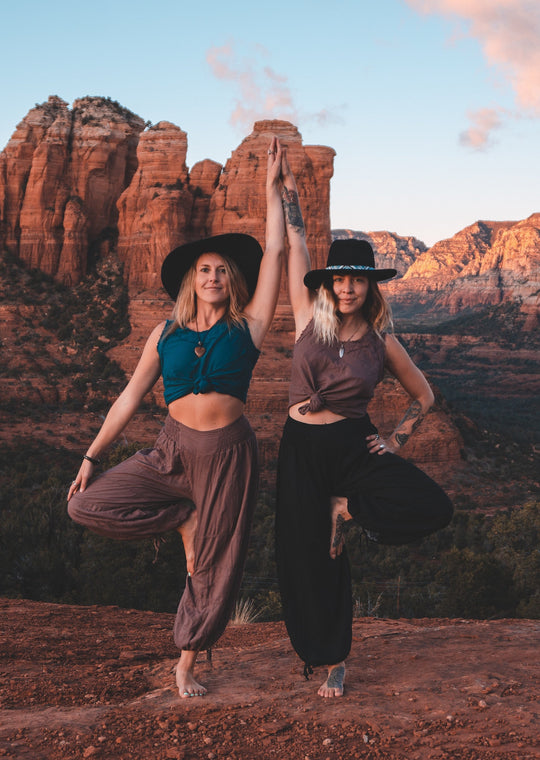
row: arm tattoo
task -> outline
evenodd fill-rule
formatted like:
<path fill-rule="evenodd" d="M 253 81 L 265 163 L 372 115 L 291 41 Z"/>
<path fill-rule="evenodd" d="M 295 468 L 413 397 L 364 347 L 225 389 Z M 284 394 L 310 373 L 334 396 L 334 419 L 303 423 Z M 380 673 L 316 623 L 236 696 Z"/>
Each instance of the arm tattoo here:
<path fill-rule="evenodd" d="M 304 225 L 297 192 L 294 190 L 283 187 L 282 194 L 282 202 L 285 214 L 286 222 L 298 233 L 303 236 L 305 235 Z"/>
<path fill-rule="evenodd" d="M 422 408 L 419 401 L 415 400 L 411 405 L 398 425 L 395 434 L 394 432 L 394 437 L 399 446 L 402 446 L 406 443 L 410 436 L 417 428 L 423 420 Z M 404 424 L 412 419 L 412 426 L 409 433 L 401 432 L 397 432 Z"/>

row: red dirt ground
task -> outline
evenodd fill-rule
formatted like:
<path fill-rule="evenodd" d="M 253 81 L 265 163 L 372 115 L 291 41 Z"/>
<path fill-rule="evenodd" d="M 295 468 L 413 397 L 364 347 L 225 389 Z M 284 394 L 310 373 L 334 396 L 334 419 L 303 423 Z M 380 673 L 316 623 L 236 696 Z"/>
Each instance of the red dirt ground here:
<path fill-rule="evenodd" d="M 538 646 L 540 621 L 388 620 L 369 618 L 356 620 L 345 694 L 342 699 L 324 700 L 316 696 L 317 686 L 325 679 L 322 667 L 307 682 L 281 622 L 230 626 L 212 653 L 211 665 L 202 652 L 197 674 L 209 691 L 205 698 L 180 700 L 175 689 L 173 671 L 177 654 L 171 639 L 172 615 L 104 607 L 82 607 L 2 599 L 0 605 L 0 757 L 21 760 L 219 760 L 443 760 L 527 760 L 540 757 L 538 741 Z"/>

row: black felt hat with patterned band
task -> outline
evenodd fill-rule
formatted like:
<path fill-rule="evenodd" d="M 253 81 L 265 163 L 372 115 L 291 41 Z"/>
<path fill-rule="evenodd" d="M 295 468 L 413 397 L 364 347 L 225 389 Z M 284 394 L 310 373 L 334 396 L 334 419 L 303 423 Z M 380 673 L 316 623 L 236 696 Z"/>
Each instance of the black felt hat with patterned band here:
<path fill-rule="evenodd" d="M 193 263 L 204 253 L 215 253 L 226 256 L 234 261 L 245 278 L 250 299 L 254 292 L 257 284 L 260 264 L 263 254 L 262 248 L 256 239 L 249 235 L 241 233 L 227 233 L 180 245 L 169 253 L 163 262 L 161 270 L 161 278 L 164 287 L 172 299 L 176 300 L 184 277 Z"/>
<path fill-rule="evenodd" d="M 366 240 L 354 239 L 339 239 L 332 242 L 329 252 L 326 269 L 311 270 L 304 276 L 304 283 L 309 289 L 316 290 L 325 281 L 330 282 L 333 274 L 353 274 L 366 276 L 377 281 L 389 279 L 398 274 L 396 269 L 376 269 L 373 248 Z"/>

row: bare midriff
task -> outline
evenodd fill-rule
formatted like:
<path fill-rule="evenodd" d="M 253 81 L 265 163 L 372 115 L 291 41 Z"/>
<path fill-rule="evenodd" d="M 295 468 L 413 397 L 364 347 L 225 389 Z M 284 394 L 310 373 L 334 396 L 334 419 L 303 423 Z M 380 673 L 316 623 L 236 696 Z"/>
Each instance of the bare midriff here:
<path fill-rule="evenodd" d="M 213 430 L 224 427 L 234 422 L 243 414 L 244 404 L 239 398 L 215 392 L 200 394 L 190 394 L 175 400 L 168 405 L 169 414 L 177 421 L 193 429 L 200 431 Z"/>
<path fill-rule="evenodd" d="M 297 421 L 315 425 L 330 424 L 344 419 L 346 418 L 327 409 L 322 409 L 316 412 L 311 412 L 309 411 L 304 414 L 300 413 L 299 409 L 310 402 L 308 398 L 305 401 L 297 403 L 289 407 L 289 416 L 293 419 Z"/>

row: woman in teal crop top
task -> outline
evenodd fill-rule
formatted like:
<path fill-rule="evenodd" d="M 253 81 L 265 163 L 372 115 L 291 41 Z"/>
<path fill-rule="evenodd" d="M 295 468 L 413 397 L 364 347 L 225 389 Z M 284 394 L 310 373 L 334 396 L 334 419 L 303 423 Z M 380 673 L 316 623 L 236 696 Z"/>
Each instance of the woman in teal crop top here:
<path fill-rule="evenodd" d="M 257 491 L 258 468 L 255 436 L 242 412 L 252 372 L 273 317 L 279 291 L 284 243 L 284 221 L 280 193 L 281 145 L 275 137 L 268 148 L 266 242 L 264 254 L 255 238 L 242 234 L 225 234 L 179 246 L 166 257 L 161 272 L 163 285 L 175 303 L 171 320 L 157 325 L 147 341 L 131 380 L 110 410 L 99 433 L 90 446 L 68 494 L 68 512 L 73 519 L 100 534 L 118 539 L 156 538 L 169 529 L 179 531 L 186 553 L 187 579 L 174 624 L 174 639 L 181 653 L 176 669 L 176 682 L 181 698 L 202 696 L 207 690 L 193 678 L 198 651 L 210 648 L 223 632 L 232 612 L 239 589 Z M 117 439 L 161 374 L 164 381 L 168 418 L 153 448 L 142 450 L 113 469 L 93 477 L 101 453 Z"/>
<path fill-rule="evenodd" d="M 292 644 L 304 663 L 306 678 L 315 666 L 326 666 L 327 674 L 317 693 L 326 699 L 343 696 L 346 661 L 352 642 L 352 597 L 350 572 L 343 537 L 344 526 L 354 519 L 373 541 L 405 545 L 447 525 L 453 509 L 446 494 L 428 476 L 396 453 L 418 426 L 435 399 L 429 385 L 396 338 L 387 332 L 391 325 L 390 312 L 377 283 L 396 274 L 394 269 L 376 269 L 372 247 L 366 240 L 335 240 L 330 247 L 326 268 L 311 271 L 295 180 L 284 156 L 283 161 L 283 196 L 289 245 L 288 281 L 296 328 L 289 401 L 289 414 L 280 444 L 277 484 L 276 549 L 279 582 L 286 625 Z M 368 417 L 367 406 L 386 367 L 411 396 L 412 404 L 389 438 L 383 439 Z"/>

